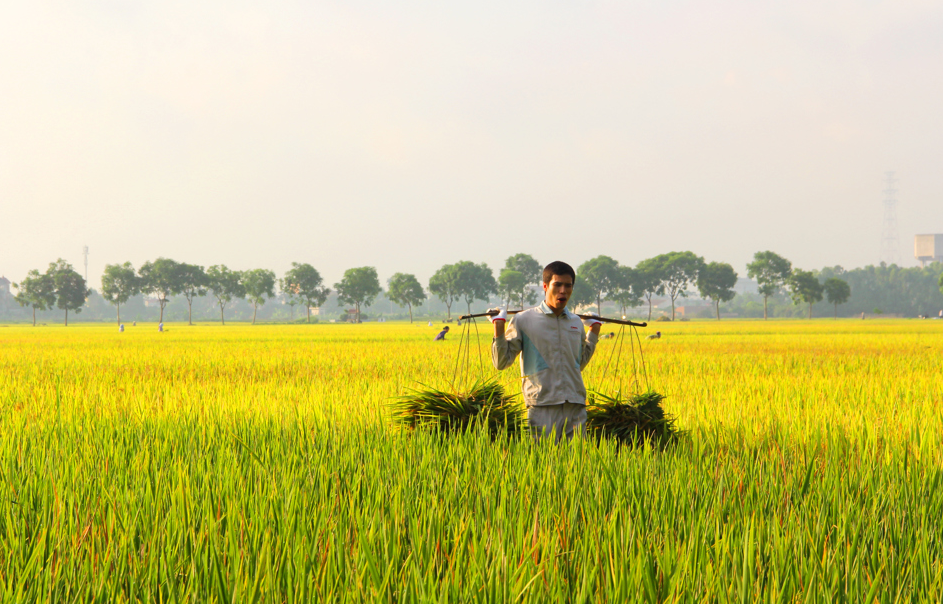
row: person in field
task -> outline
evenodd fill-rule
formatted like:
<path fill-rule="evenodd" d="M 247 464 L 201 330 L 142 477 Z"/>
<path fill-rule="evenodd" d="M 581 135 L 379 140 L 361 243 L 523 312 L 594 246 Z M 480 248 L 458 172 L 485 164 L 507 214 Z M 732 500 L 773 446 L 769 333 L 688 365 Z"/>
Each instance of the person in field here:
<path fill-rule="evenodd" d="M 656 333 L 654 334 L 648 335 L 646 339 L 650 340 L 655 339 L 660 339 L 662 336 L 660 331 L 656 331 Z"/>
<path fill-rule="evenodd" d="M 492 363 L 500 371 L 510 366 L 519 354 L 523 395 L 531 428 L 538 436 L 550 433 L 558 442 L 564 434 L 569 441 L 576 431 L 582 431 L 586 420 L 586 392 L 581 373 L 592 357 L 598 340 L 601 322 L 597 320 L 583 320 L 566 308 L 576 279 L 574 268 L 564 262 L 556 261 L 544 267 L 542 279 L 545 298 L 539 306 L 522 311 L 508 319 L 507 308 L 492 309 L 498 313 L 488 318 L 493 325 Z"/>
<path fill-rule="evenodd" d="M 435 336 L 434 341 L 436 341 L 445 340 L 446 336 L 449 331 L 449 326 L 446 326 Z"/>

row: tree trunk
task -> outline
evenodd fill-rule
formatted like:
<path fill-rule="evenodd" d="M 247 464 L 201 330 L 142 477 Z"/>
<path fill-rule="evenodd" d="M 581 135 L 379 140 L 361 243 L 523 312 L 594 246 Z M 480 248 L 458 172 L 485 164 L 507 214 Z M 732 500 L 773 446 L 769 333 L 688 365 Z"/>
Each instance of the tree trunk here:
<path fill-rule="evenodd" d="M 450 313 L 451 303 L 447 303 L 447 318 L 450 319 L 451 317 Z"/>
<path fill-rule="evenodd" d="M 675 319 L 675 299 L 672 295 L 671 298 L 671 311 L 672 309 L 671 316 L 671 320 L 674 321 Z"/>
<path fill-rule="evenodd" d="M 65 325 L 67 328 L 68 324 L 68 308 L 66 308 L 65 311 Z"/>
<path fill-rule="evenodd" d="M 36 323 L 36 307 L 34 306 L 32 307 L 33 311 L 33 327 L 35 327 Z"/>
<path fill-rule="evenodd" d="M 253 306 L 253 316 L 252 325 L 255 325 L 256 322 L 257 306 L 255 303 Z"/>
<path fill-rule="evenodd" d="M 221 316 L 221 324 L 224 325 L 225 325 L 224 314 L 224 305 L 220 304 Z"/>
<path fill-rule="evenodd" d="M 307 315 L 306 322 L 309 323 L 310 323 L 310 305 L 306 303 L 306 309 Z"/>
<path fill-rule="evenodd" d="M 718 321 L 720 320 L 719 307 L 719 300 L 715 300 L 716 310 L 717 319 Z"/>
<path fill-rule="evenodd" d="M 117 320 L 119 325 L 121 324 L 120 315 L 120 303 L 118 303 L 117 305 L 116 303 L 117 313 Z"/>
<path fill-rule="evenodd" d="M 652 305 L 651 298 L 649 295 L 648 300 L 649 309 L 648 316 L 648 321 L 651 321 L 652 309 Z"/>
<path fill-rule="evenodd" d="M 192 325 L 192 299 L 188 298 L 188 323 L 191 327 Z"/>
<path fill-rule="evenodd" d="M 767 320 L 768 317 L 767 310 L 768 295 L 764 295 L 764 320 Z"/>
<path fill-rule="evenodd" d="M 602 315 L 601 310 L 601 297 L 598 293 L 597 296 L 597 313 L 600 317 Z"/>
<path fill-rule="evenodd" d="M 411 310 L 411 305 L 409 302 L 408 304 L 410 319 L 410 323 L 413 323 L 413 318 Z"/>
<path fill-rule="evenodd" d="M 809 312 L 808 317 L 811 321 L 812 315 L 812 303 L 810 300 L 809 305 Z"/>
<path fill-rule="evenodd" d="M 160 308 L 160 317 L 159 322 L 162 323 L 163 321 L 163 312 L 164 310 L 165 302 L 162 298 L 159 302 Z"/>

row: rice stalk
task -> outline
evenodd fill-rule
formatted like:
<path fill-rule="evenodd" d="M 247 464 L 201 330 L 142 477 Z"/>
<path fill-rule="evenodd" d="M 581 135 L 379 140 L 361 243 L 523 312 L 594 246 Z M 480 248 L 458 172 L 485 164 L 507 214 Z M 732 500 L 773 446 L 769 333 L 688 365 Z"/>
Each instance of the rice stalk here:
<path fill-rule="evenodd" d="M 621 445 L 637 445 L 647 442 L 660 446 L 665 446 L 680 436 L 673 417 L 665 413 L 662 403 L 666 396 L 652 390 L 623 398 L 620 394 L 610 396 L 599 392 L 591 391 L 587 401 L 587 415 L 586 432 L 598 440 L 604 438 L 613 438 Z"/>
<path fill-rule="evenodd" d="M 394 423 L 409 429 L 428 428 L 444 433 L 465 432 L 473 425 L 484 425 L 492 436 L 500 434 L 516 434 L 521 432 L 525 423 L 525 414 L 515 395 L 507 395 L 503 387 L 494 380 L 477 380 L 467 391 L 453 393 L 428 387 L 409 390 L 407 394 L 396 399 L 391 404 Z"/>

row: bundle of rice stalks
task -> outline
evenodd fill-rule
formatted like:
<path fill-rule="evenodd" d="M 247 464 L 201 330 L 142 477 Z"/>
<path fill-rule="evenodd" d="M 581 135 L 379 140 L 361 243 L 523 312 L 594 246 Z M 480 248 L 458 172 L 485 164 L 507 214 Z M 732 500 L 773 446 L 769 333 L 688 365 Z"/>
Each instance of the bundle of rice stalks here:
<path fill-rule="evenodd" d="M 635 445 L 648 441 L 657 446 L 665 446 L 681 435 L 675 424 L 673 417 L 666 415 L 661 405 L 665 396 L 653 390 L 623 398 L 619 395 L 613 397 L 597 392 L 591 392 L 587 402 L 587 433 L 599 439 L 604 437 L 616 439 L 620 444 Z"/>
<path fill-rule="evenodd" d="M 414 389 L 391 403 L 394 422 L 409 429 L 420 427 L 436 430 L 444 433 L 463 432 L 473 426 L 485 425 L 493 437 L 499 434 L 518 434 L 525 426 L 525 415 L 523 407 L 515 399 L 516 395 L 507 396 L 501 385 L 492 380 L 478 380 L 465 393 L 451 393 L 431 388 Z"/>

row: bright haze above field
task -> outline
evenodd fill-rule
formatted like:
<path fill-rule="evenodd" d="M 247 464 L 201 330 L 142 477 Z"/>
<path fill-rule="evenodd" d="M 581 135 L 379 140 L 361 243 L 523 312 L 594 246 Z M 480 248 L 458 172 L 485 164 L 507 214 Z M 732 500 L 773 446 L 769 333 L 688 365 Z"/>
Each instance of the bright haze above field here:
<path fill-rule="evenodd" d="M 395 271 L 413 272 L 424 282 L 441 264 L 468 259 L 499 268 L 507 256 L 520 252 L 578 263 L 602 253 L 628 264 L 664 252 L 689 249 L 707 259 L 731 262 L 740 272 L 756 250 L 773 249 L 807 270 L 835 264 L 851 267 L 879 262 L 884 171 L 898 171 L 900 256 L 911 265 L 913 233 L 943 231 L 943 3 L 918 1 L 686 2 L 419 2 L 65 1 L 8 2 L 0 28 L 0 195 L 2 206 L 0 271 L 13 280 L 62 256 L 82 270 L 81 246 L 90 245 L 89 278 L 97 288 L 103 264 L 165 257 L 206 265 L 223 263 L 235 269 L 270 268 L 281 274 L 294 261 L 311 262 L 331 285 L 351 266 L 376 265 L 383 282 Z"/>

